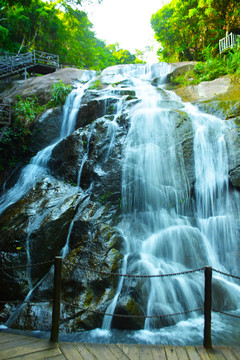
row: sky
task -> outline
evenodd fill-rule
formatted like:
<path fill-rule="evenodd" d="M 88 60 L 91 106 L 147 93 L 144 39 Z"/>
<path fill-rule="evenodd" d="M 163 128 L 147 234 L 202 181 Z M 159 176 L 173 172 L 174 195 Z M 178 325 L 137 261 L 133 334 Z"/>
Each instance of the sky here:
<path fill-rule="evenodd" d="M 101 4 L 86 7 L 87 9 L 89 19 L 93 24 L 96 35 L 100 39 L 105 40 L 106 44 L 112 44 L 118 42 L 121 49 L 128 49 L 131 53 L 135 53 L 135 49 L 141 50 L 145 50 L 146 46 L 152 46 L 155 44 L 154 49 L 155 53 L 159 46 L 154 39 L 154 32 L 151 27 L 150 22 L 151 15 L 161 8 L 164 4 L 169 2 L 171 0 L 103 0 Z M 156 54 L 150 56 L 153 57 L 152 62 L 157 61 L 157 57 Z"/>

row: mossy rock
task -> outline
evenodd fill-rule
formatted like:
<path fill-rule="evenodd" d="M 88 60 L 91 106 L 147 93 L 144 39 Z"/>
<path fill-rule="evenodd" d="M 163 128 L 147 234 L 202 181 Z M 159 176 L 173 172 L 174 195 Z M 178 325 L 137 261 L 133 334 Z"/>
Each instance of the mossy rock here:
<path fill-rule="evenodd" d="M 142 309 L 136 301 L 130 296 L 126 296 L 121 299 L 120 300 L 117 305 L 114 313 L 120 316 L 117 316 L 113 317 L 112 326 L 112 328 L 115 328 L 121 330 L 139 330 L 144 328 L 144 324 L 145 320 L 144 315 L 145 315 Z M 125 315 L 130 316 L 129 318 L 122 317 L 119 315 Z M 140 316 L 138 317 L 134 317 L 135 316 Z M 132 318 L 131 315 L 133 316 Z"/>
<path fill-rule="evenodd" d="M 240 97 L 239 100 L 210 100 L 202 102 L 197 104 L 199 109 L 202 111 L 211 115 L 214 115 L 224 120 L 226 120 L 240 116 Z"/>

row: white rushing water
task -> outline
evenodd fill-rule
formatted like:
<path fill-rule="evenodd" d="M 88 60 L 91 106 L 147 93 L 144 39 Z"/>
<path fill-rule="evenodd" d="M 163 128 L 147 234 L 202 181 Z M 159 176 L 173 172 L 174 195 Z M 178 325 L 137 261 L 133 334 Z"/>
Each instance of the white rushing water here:
<path fill-rule="evenodd" d="M 150 84 L 156 76 L 160 77 L 159 83 L 164 83 L 164 79 L 169 71 L 169 64 L 160 64 L 149 69 L 147 66 L 136 66 L 116 67 L 115 78 L 119 81 L 130 78 L 137 96 L 142 101 L 132 109 L 130 130 L 127 137 L 123 156 L 122 177 L 122 197 L 123 219 L 119 226 L 127 242 L 122 271 L 131 274 L 157 275 L 182 272 L 210 265 L 216 269 L 229 273 L 238 274 L 239 270 L 237 254 L 239 246 L 237 222 L 239 218 L 240 200 L 237 191 L 229 191 L 227 154 L 224 136 L 228 126 L 226 122 L 213 116 L 201 113 L 197 108 L 190 104 L 185 104 L 172 92 L 164 90 L 164 86 L 155 87 Z M 203 271 L 171 277 L 155 278 L 139 281 L 137 291 L 143 299 L 145 314 L 149 316 L 179 313 L 203 307 L 204 282 Z M 179 112 L 188 119 L 193 130 L 194 158 L 196 182 L 195 187 L 196 201 L 191 198 L 189 181 L 185 167 L 181 139 L 176 126 L 177 116 Z M 240 311 L 240 287 L 229 278 L 213 272 L 213 284 L 218 295 L 214 297 L 214 304 L 219 303 L 226 295 L 229 301 L 228 310 Z M 193 322 L 201 318 L 202 312 L 191 312 L 182 315 L 159 318 L 146 318 L 144 327 L 146 336 L 150 338 L 160 329 L 164 339 L 164 328 L 190 318 Z M 121 292 L 131 288 L 131 280 L 120 278 L 116 294 L 105 312 L 114 314 Z M 111 330 L 111 318 L 105 315 L 103 323 L 103 330 Z M 103 72 L 106 78 L 115 72 L 111 69 Z M 190 334 L 186 331 L 184 343 Z M 137 333 L 137 337 L 141 338 L 141 333 Z M 191 328 L 186 324 L 186 329 Z"/>

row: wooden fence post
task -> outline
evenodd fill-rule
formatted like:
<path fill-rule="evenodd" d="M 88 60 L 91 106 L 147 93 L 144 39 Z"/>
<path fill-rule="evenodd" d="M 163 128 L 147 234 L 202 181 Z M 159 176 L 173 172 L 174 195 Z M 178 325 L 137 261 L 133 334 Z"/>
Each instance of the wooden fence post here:
<path fill-rule="evenodd" d="M 208 349 L 212 349 L 211 330 L 211 318 L 212 298 L 212 267 L 207 266 L 209 267 L 205 267 L 205 286 L 204 307 L 204 337 L 203 346 Z"/>
<path fill-rule="evenodd" d="M 52 318 L 51 341 L 57 343 L 58 341 L 59 332 L 60 316 L 61 295 L 61 275 L 62 261 L 62 257 L 55 257 L 54 270 L 54 286 L 53 301 Z"/>

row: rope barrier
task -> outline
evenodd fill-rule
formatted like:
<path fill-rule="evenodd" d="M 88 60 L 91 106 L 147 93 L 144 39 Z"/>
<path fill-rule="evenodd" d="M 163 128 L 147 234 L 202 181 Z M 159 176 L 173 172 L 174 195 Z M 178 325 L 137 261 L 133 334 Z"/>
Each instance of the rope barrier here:
<path fill-rule="evenodd" d="M 237 279 L 239 279 L 240 281 L 240 277 L 235 275 L 223 272 L 219 270 L 217 270 L 213 268 L 212 269 L 212 270 L 220 274 L 230 277 Z"/>
<path fill-rule="evenodd" d="M 51 303 L 54 301 L 52 300 L 44 300 L 32 301 L 16 300 L 6 300 L 4 301 L 0 301 L 0 304 L 4 304 L 8 303 L 15 304 L 30 304 L 32 305 L 40 303 Z"/>
<path fill-rule="evenodd" d="M 114 273 L 98 270 L 87 268 L 84 267 L 80 265 L 77 265 L 76 267 L 81 269 L 87 271 L 93 272 L 106 275 L 121 277 L 136 278 L 153 278 L 168 277 L 181 275 L 188 274 L 204 270 L 205 269 L 204 267 L 192 270 L 189 270 L 181 272 L 166 274 L 148 275 L 141 275 Z"/>
<path fill-rule="evenodd" d="M 106 275 L 111 276 L 133 278 L 159 278 L 190 274 L 204 270 L 205 270 L 205 279 L 204 308 L 199 308 L 192 310 L 187 310 L 175 313 L 156 315 L 136 315 L 112 314 L 88 308 L 82 308 L 81 306 L 69 303 L 61 300 L 61 279 L 62 257 L 58 256 L 54 260 L 21 266 L 0 268 L 0 271 L 19 269 L 24 269 L 36 266 L 45 265 L 54 263 L 54 292 L 53 300 L 46 300 L 32 301 L 16 300 L 0 301 L 0 304 L 29 304 L 33 305 L 43 303 L 53 303 L 52 320 L 51 341 L 58 342 L 59 327 L 60 319 L 60 308 L 61 304 L 78 309 L 77 314 L 81 315 L 81 313 L 89 312 L 105 316 L 109 316 L 127 319 L 135 318 L 142 319 L 150 318 L 151 319 L 155 319 L 167 317 L 171 317 L 183 315 L 204 310 L 204 340 L 203 344 L 205 348 L 212 348 L 211 335 L 211 311 L 213 311 L 239 319 L 240 315 L 231 314 L 223 311 L 217 310 L 211 307 L 212 296 L 211 292 L 212 280 L 212 270 L 220 274 L 231 277 L 236 279 L 240 279 L 240 277 L 235 275 L 217 270 L 209 266 L 199 268 L 185 271 L 167 274 L 148 275 L 112 273 L 110 272 L 92 269 L 78 265 L 74 266 L 83 270 Z M 73 316 L 63 321 L 69 321 L 69 319 L 76 317 L 76 312 Z M 68 264 L 66 261 L 65 263 L 66 267 Z"/>
<path fill-rule="evenodd" d="M 8 267 L 0 268 L 0 271 L 11 270 L 23 269 L 30 268 L 36 266 L 44 265 L 49 264 L 53 264 L 54 262 L 54 260 L 49 260 L 51 261 L 37 263 L 21 266 L 12 267 Z"/>
<path fill-rule="evenodd" d="M 115 273 L 99 270 L 92 269 L 78 265 L 76 267 L 86 271 L 94 272 L 97 273 L 112 276 L 122 277 L 135 278 L 152 278 L 169 277 L 181 275 L 189 274 L 201 271 L 205 269 L 205 267 L 180 272 L 165 274 L 148 275 L 132 274 L 127 274 Z M 49 260 L 51 261 L 37 263 L 21 266 L 0 268 L 0 271 L 11 270 L 15 270 L 31 268 L 31 267 L 43 265 L 52 264 L 54 263 L 54 260 Z M 213 268 L 212 270 L 220 274 L 240 280 L 240 277 L 232 274 L 223 272 L 219 270 Z"/>
<path fill-rule="evenodd" d="M 98 314 L 103 315 L 118 317 L 123 318 L 160 318 L 165 317 L 176 316 L 185 314 L 198 311 L 203 310 L 203 308 L 200 308 L 192 310 L 188 310 L 181 312 L 171 314 L 153 315 L 130 315 L 116 314 L 112 314 L 90 309 L 81 308 L 81 306 L 76 305 L 61 301 L 62 304 L 76 308 L 80 309 L 80 310 L 85 312 L 87 311 Z"/>
<path fill-rule="evenodd" d="M 240 319 L 240 316 L 238 315 L 232 314 L 225 312 L 212 308 L 213 311 L 223 314 L 229 316 L 234 317 Z"/>

